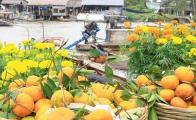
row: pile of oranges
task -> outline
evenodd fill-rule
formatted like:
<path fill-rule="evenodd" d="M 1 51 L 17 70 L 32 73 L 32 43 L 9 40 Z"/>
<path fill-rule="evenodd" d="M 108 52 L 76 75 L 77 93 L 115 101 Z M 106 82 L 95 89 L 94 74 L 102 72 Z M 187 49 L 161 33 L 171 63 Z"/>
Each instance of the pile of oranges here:
<path fill-rule="evenodd" d="M 74 111 L 69 108 L 65 107 L 72 103 L 82 103 L 90 105 L 93 105 L 93 102 L 96 101 L 100 103 L 100 104 L 107 105 L 111 104 L 112 105 L 109 99 L 109 98 L 113 99 L 113 94 L 112 92 L 114 88 L 110 86 L 110 90 L 106 89 L 103 84 L 95 83 L 93 87 L 94 88 L 94 92 L 98 91 L 97 86 L 97 85 L 101 85 L 104 88 L 105 92 L 110 91 L 111 91 L 104 95 L 103 98 L 98 98 L 94 93 L 94 96 L 86 93 L 82 93 L 82 94 L 77 96 L 73 96 L 69 91 L 62 89 L 58 90 L 54 92 L 51 98 L 45 98 L 43 94 L 43 92 L 40 85 L 40 79 L 42 78 L 35 76 L 29 76 L 25 81 L 21 79 L 12 81 L 9 86 L 9 91 L 16 93 L 16 98 L 14 99 L 10 99 L 12 103 L 11 106 L 12 111 L 17 117 L 22 119 L 23 120 L 72 120 L 74 119 L 76 115 Z M 83 116 L 85 120 L 113 120 L 113 116 L 112 115 L 109 111 L 102 109 L 96 109 L 88 114 Z M 85 79 L 83 77 L 79 76 L 77 76 L 81 79 Z M 65 72 L 67 73 L 62 73 L 65 74 L 70 75 L 70 73 Z M 61 82 L 61 79 L 58 80 Z"/>
<path fill-rule="evenodd" d="M 193 70 L 190 69 L 192 68 L 186 67 L 179 67 L 175 70 L 175 74 L 173 75 L 165 76 L 161 79 L 160 83 L 163 89 L 159 92 L 160 97 L 161 97 L 171 105 L 175 107 L 185 108 L 189 108 L 194 109 L 196 108 L 196 98 L 195 89 L 196 91 L 195 77 Z"/>

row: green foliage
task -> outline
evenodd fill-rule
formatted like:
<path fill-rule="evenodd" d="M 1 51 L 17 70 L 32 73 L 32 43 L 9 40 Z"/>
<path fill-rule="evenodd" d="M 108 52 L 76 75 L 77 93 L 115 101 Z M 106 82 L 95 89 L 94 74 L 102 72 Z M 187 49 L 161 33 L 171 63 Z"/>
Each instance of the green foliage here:
<path fill-rule="evenodd" d="M 126 0 L 125 2 L 125 6 L 128 8 L 137 9 L 135 10 L 140 10 L 147 9 L 146 4 L 146 0 Z"/>
<path fill-rule="evenodd" d="M 155 13 L 150 13 L 140 14 L 128 12 L 126 14 L 131 21 L 141 21 L 156 22 L 160 20 L 163 21 L 170 21 L 172 20 L 168 18 L 174 18 L 176 17 L 172 15 L 168 15 L 167 13 L 167 17 L 165 17 Z"/>
<path fill-rule="evenodd" d="M 89 51 L 90 58 L 91 57 L 99 57 L 100 56 L 100 52 L 97 50 L 95 49 L 93 49 Z"/>
<path fill-rule="evenodd" d="M 107 65 L 105 65 L 105 78 L 106 76 L 107 80 L 110 80 L 107 82 L 111 83 L 113 80 L 113 70 Z"/>
<path fill-rule="evenodd" d="M 40 83 L 41 85 L 41 87 L 43 91 L 44 96 L 47 98 L 51 98 L 51 97 L 55 91 L 60 89 L 60 88 L 53 80 L 49 79 L 48 78 L 47 83 L 42 84 L 44 83 Z"/>
<path fill-rule="evenodd" d="M 137 49 L 136 50 L 130 53 L 129 58 L 130 56 L 129 67 L 129 72 L 132 74 L 154 74 L 158 76 L 162 76 L 163 72 L 162 74 L 163 71 L 173 70 L 178 66 L 187 65 L 191 64 L 192 61 L 187 57 L 186 50 L 186 43 L 182 43 L 181 45 L 176 45 L 171 42 L 169 42 L 163 45 L 158 45 L 155 43 L 155 39 L 150 35 L 147 33 L 143 33 L 145 34 L 141 35 L 141 40 L 131 43 L 130 47 L 134 47 Z"/>

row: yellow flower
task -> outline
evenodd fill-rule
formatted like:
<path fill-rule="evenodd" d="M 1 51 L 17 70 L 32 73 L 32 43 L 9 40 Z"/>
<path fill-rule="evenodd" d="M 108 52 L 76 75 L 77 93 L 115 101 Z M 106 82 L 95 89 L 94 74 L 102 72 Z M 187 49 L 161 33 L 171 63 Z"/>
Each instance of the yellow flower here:
<path fill-rule="evenodd" d="M 54 49 L 54 43 L 43 43 L 39 42 L 35 44 L 34 47 L 34 48 L 42 50 L 45 49 Z"/>
<path fill-rule="evenodd" d="M 149 32 L 149 27 L 145 26 L 143 26 L 141 27 L 143 32 Z"/>
<path fill-rule="evenodd" d="M 196 57 L 196 48 L 191 48 L 190 53 L 189 51 L 189 56 L 192 57 Z"/>
<path fill-rule="evenodd" d="M 18 57 L 24 57 L 25 55 L 25 51 L 21 50 L 19 50 L 17 54 Z"/>
<path fill-rule="evenodd" d="M 14 61 L 9 61 L 6 66 L 6 69 L 12 69 L 16 71 L 18 73 L 24 73 L 28 70 L 26 64 L 25 64 L 22 62 L 18 60 L 12 60 Z"/>
<path fill-rule="evenodd" d="M 63 60 L 61 64 L 62 66 L 63 67 L 73 67 L 74 65 L 75 64 L 71 61 L 65 60 L 64 61 Z"/>
<path fill-rule="evenodd" d="M 189 42 L 196 44 L 196 37 L 192 35 L 188 35 L 187 37 L 186 35 L 186 40 Z"/>
<path fill-rule="evenodd" d="M 25 59 L 27 60 L 23 60 L 23 63 L 26 64 L 27 67 L 31 68 L 35 68 L 39 66 L 38 62 L 31 60 Z"/>
<path fill-rule="evenodd" d="M 178 26 L 177 30 L 178 34 L 181 34 L 186 35 L 190 33 L 189 28 L 186 24 L 182 24 Z"/>
<path fill-rule="evenodd" d="M 165 24 L 164 27 L 164 29 L 171 29 L 172 30 L 173 29 L 173 25 L 171 24 Z"/>
<path fill-rule="evenodd" d="M 23 39 L 22 42 L 22 44 L 26 46 L 26 45 L 30 45 L 31 43 L 31 39 L 25 38 L 27 39 Z"/>
<path fill-rule="evenodd" d="M 4 70 L 1 75 L 1 78 L 4 80 L 9 80 L 13 78 L 16 74 L 16 72 L 15 71 L 11 69 L 6 69 L 8 70 Z"/>
<path fill-rule="evenodd" d="M 140 27 L 142 26 L 138 26 L 134 29 L 134 33 L 139 34 L 143 32 L 142 28 Z"/>
<path fill-rule="evenodd" d="M 53 66 L 53 62 L 50 60 L 46 60 L 39 63 L 39 68 L 44 69 L 48 68 Z"/>
<path fill-rule="evenodd" d="M 163 44 L 167 43 L 169 41 L 165 38 L 158 38 L 160 39 L 156 39 L 156 44 L 160 45 Z"/>
<path fill-rule="evenodd" d="M 19 50 L 18 49 L 14 44 L 7 44 L 0 50 L 0 54 L 4 54 L 15 53 Z"/>
<path fill-rule="evenodd" d="M 35 58 L 41 60 L 39 59 L 44 59 L 45 55 L 40 53 L 36 55 Z"/>
<path fill-rule="evenodd" d="M 67 57 L 68 56 L 68 52 L 64 49 L 62 50 L 60 50 L 56 53 L 59 55 L 63 57 Z"/>
<path fill-rule="evenodd" d="M 177 37 L 173 36 L 172 39 L 173 43 L 176 44 L 182 44 L 182 39 L 179 37 Z"/>

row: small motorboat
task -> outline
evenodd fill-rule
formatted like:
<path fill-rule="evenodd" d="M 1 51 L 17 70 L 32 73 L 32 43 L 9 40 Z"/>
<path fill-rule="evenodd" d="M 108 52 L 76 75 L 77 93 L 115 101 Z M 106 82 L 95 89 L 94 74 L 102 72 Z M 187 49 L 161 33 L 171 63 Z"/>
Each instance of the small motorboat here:
<path fill-rule="evenodd" d="M 12 23 L 8 22 L 9 21 L 0 20 L 0 26 L 12 26 Z"/>

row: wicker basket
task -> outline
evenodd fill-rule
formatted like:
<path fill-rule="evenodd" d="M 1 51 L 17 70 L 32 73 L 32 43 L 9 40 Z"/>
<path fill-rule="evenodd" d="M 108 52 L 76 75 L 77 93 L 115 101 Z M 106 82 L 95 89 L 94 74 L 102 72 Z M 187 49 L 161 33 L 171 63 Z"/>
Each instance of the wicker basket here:
<path fill-rule="evenodd" d="M 140 120 L 148 120 L 148 106 L 145 106 L 143 110 L 141 115 Z"/>
<path fill-rule="evenodd" d="M 187 109 L 174 107 L 166 104 L 161 103 L 157 103 L 155 109 L 156 107 L 156 110 L 158 117 L 159 120 L 196 120 L 196 110 Z"/>

